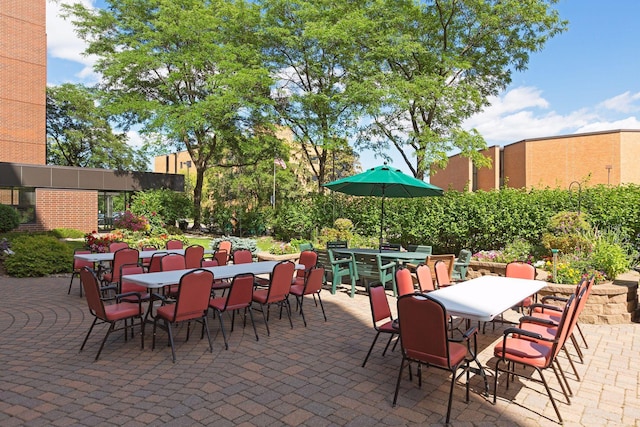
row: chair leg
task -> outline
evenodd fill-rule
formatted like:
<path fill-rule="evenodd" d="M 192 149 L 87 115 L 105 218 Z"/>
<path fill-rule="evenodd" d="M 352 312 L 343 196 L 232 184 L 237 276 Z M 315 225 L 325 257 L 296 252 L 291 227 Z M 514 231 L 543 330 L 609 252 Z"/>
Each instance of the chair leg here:
<path fill-rule="evenodd" d="M 254 332 L 254 333 L 256 337 L 256 341 L 259 341 L 259 339 L 256 328 L 253 316 L 251 307 L 250 306 L 246 308 L 245 307 L 245 311 L 248 309 L 251 322 Z M 245 314 L 245 324 L 246 322 L 246 312 Z"/>
<path fill-rule="evenodd" d="M 109 328 L 102 341 L 99 349 L 94 360 L 97 361 L 105 344 L 108 337 L 115 327 L 115 321 L 111 322 Z"/>
<path fill-rule="evenodd" d="M 270 330 L 268 324 L 268 319 L 266 315 L 264 305 L 262 304 L 260 304 L 260 309 L 263 315 L 263 317 L 267 331 L 268 336 L 270 336 Z"/>
<path fill-rule="evenodd" d="M 303 323 L 306 328 L 307 326 L 307 324 L 305 316 L 303 310 L 303 305 L 304 295 L 299 296 L 301 297 L 296 296 L 296 299 L 297 305 L 299 308 L 300 315 L 301 315 L 303 319 Z"/>
<path fill-rule="evenodd" d="M 206 312 L 201 319 L 204 325 L 204 328 L 206 331 L 207 336 L 208 340 L 210 353 L 214 352 L 213 351 L 212 343 L 209 329 L 207 317 Z"/>
<path fill-rule="evenodd" d="M 165 325 L 167 329 L 170 346 L 171 346 L 173 363 L 175 363 L 176 359 L 175 352 L 173 337 L 172 331 L 171 324 L 170 322 L 165 320 Z"/>
<path fill-rule="evenodd" d="M 223 321 L 223 317 L 221 312 L 216 309 L 219 318 L 220 326 L 222 332 L 225 345 L 225 349 L 228 350 L 228 344 L 224 326 Z M 232 324 L 233 326 L 233 322 L 232 320 Z"/>
<path fill-rule="evenodd" d="M 405 359 L 403 355 L 400 367 L 396 385 L 392 406 L 396 406 L 399 389 L 401 378 L 405 363 Z"/>
<path fill-rule="evenodd" d="M 575 323 L 577 324 L 575 325 L 579 333 L 584 344 L 586 349 L 590 348 L 589 347 L 585 337 L 580 327 L 579 323 Z"/>
<path fill-rule="evenodd" d="M 457 366 L 451 372 L 452 376 L 449 395 L 447 412 L 445 424 L 448 425 L 450 420 L 450 415 L 451 411 L 453 394 L 455 382 L 456 378 Z"/>
<path fill-rule="evenodd" d="M 387 351 L 390 344 L 392 340 L 395 335 L 396 334 L 390 334 L 389 340 L 388 341 L 382 354 L 384 357 Z M 394 343 L 394 347 L 395 349 L 395 345 Z M 396 343 L 397 345 L 397 342 Z"/>
<path fill-rule="evenodd" d="M 86 335 L 84 340 L 79 351 L 83 351 L 85 345 L 92 331 L 98 320 L 97 316 L 96 318 L 95 316 L 94 319 L 90 328 Z"/>
<path fill-rule="evenodd" d="M 327 317 L 326 316 L 324 307 L 319 293 L 316 295 L 318 296 L 318 300 L 320 304 L 322 311 L 325 322 L 327 321 Z"/>
<path fill-rule="evenodd" d="M 381 332 L 377 331 L 376 336 L 375 336 L 373 341 L 366 356 L 362 365 L 362 367 L 366 367 L 365 366 L 372 351 Z"/>
<path fill-rule="evenodd" d="M 292 330 L 293 328 L 293 326 L 291 314 L 291 309 L 288 298 L 281 303 L 285 305 L 285 307 L 290 324 Z"/>

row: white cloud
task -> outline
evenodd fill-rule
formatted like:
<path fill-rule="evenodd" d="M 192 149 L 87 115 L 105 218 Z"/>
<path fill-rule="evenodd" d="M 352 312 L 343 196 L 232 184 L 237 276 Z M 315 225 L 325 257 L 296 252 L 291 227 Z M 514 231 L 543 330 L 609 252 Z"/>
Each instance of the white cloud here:
<path fill-rule="evenodd" d="M 81 64 L 83 68 L 79 73 L 73 76 L 69 76 L 69 80 L 97 81 L 98 77 L 93 71 L 93 65 L 97 59 L 93 56 L 85 56 L 81 54 L 86 48 L 86 43 L 78 37 L 75 32 L 70 18 L 64 19 L 61 15 L 62 9 L 60 0 L 47 0 L 46 7 L 47 43 L 47 52 L 50 57 L 71 61 Z M 94 8 L 95 0 L 76 0 L 85 6 L 90 8 Z"/>
<path fill-rule="evenodd" d="M 634 106 L 634 102 L 640 100 L 640 93 L 634 94 L 627 92 L 604 101 L 597 105 L 576 110 L 565 115 L 560 114 L 550 109 L 551 105 L 542 97 L 542 91 L 534 87 L 518 87 L 490 99 L 491 105 L 482 112 L 468 119 L 464 124 L 465 128 L 476 128 L 490 145 L 499 144 L 506 144 L 519 141 L 524 139 L 560 135 L 618 129 L 627 129 L 640 128 L 640 122 L 635 116 L 625 117 L 618 114 L 634 111 L 640 111 L 640 107 Z M 609 117 L 612 112 L 616 112 L 615 117 Z M 609 113 L 605 118 L 603 112 Z"/>
<path fill-rule="evenodd" d="M 629 91 L 628 91 L 621 94 L 608 99 L 599 104 L 599 107 L 610 110 L 623 113 L 630 113 L 640 111 L 640 92 L 635 93 L 633 94 Z"/>

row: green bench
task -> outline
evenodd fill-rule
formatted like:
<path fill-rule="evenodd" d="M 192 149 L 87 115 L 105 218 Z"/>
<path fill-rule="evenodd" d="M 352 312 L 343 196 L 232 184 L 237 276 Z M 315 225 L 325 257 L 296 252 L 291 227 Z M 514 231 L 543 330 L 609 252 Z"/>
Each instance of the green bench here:
<path fill-rule="evenodd" d="M 391 283 L 394 295 L 395 297 L 397 295 L 397 291 L 395 279 L 396 261 L 385 263 L 381 254 L 354 254 L 355 267 L 356 273 L 356 279 L 361 280 L 368 291 L 369 284 L 371 281 L 380 283 L 385 287 L 387 283 Z"/>
<path fill-rule="evenodd" d="M 335 258 L 332 249 L 324 250 L 317 249 L 318 259 L 316 264 L 325 266 L 325 274 L 324 283 L 327 284 L 327 275 L 331 273 L 331 293 L 336 294 L 337 285 L 342 282 L 343 277 L 348 277 L 351 285 L 350 297 L 353 298 L 355 294 L 356 275 L 352 256 Z"/>

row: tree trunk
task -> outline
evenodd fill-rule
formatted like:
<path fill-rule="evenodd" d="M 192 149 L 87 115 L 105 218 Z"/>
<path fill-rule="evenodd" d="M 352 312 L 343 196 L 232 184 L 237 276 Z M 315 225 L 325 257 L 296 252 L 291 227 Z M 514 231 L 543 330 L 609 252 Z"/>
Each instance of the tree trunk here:
<path fill-rule="evenodd" d="M 201 207 L 202 191 L 204 179 L 204 173 L 207 168 L 196 168 L 196 181 L 193 192 L 193 216 L 194 218 L 193 229 L 199 230 L 201 226 Z"/>

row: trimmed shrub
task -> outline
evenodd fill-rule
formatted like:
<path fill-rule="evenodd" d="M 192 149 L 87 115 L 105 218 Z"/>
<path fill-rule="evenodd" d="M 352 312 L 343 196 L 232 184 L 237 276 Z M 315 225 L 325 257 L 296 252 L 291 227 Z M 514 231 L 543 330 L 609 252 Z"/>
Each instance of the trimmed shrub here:
<path fill-rule="evenodd" d="M 13 230 L 19 226 L 20 222 L 20 216 L 18 212 L 12 207 L 4 204 L 0 204 L 0 233 L 4 233 Z"/>
<path fill-rule="evenodd" d="M 52 230 L 52 234 L 56 237 L 63 239 L 65 238 L 70 239 L 76 239 L 85 237 L 85 233 L 81 230 L 65 228 L 59 228 Z"/>
<path fill-rule="evenodd" d="M 16 236 L 12 241 L 12 249 L 15 253 L 7 257 L 4 262 L 4 267 L 8 274 L 14 277 L 40 277 L 60 273 L 68 273 L 72 271 L 73 250 L 67 245 L 60 241 L 55 237 L 48 235 L 37 235 L 25 234 Z"/>

